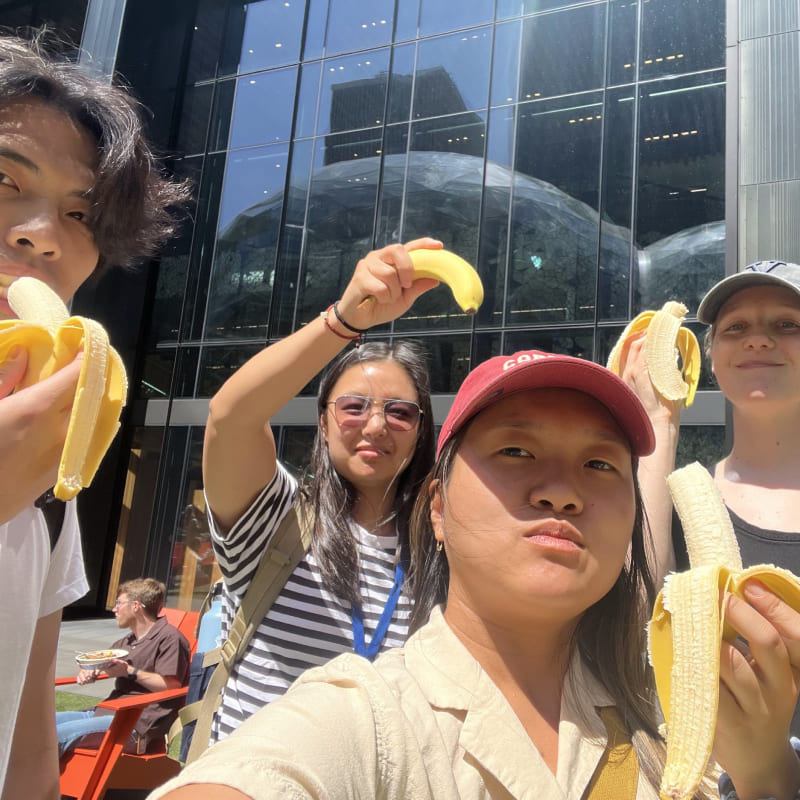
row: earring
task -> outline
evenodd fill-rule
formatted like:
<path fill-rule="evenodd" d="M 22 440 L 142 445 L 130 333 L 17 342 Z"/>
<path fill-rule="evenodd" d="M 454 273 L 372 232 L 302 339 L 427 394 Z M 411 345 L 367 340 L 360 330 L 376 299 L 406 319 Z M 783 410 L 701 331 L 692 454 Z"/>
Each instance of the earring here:
<path fill-rule="evenodd" d="M 436 551 L 439 552 L 441 552 L 443 548 L 443 544 L 441 541 L 437 541 L 436 547 Z"/>

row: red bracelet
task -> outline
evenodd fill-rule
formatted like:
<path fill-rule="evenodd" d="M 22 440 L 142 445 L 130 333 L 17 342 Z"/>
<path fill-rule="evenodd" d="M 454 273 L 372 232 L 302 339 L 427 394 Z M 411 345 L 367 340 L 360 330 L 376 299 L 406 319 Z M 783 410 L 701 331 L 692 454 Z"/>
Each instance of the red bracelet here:
<path fill-rule="evenodd" d="M 332 327 L 328 319 L 329 312 L 334 308 L 333 304 L 320 314 L 320 315 L 324 322 L 324 323 L 328 330 L 338 337 L 348 341 L 357 341 L 357 346 L 363 341 L 363 333 L 359 333 L 354 336 L 348 336 L 341 333 Z"/>

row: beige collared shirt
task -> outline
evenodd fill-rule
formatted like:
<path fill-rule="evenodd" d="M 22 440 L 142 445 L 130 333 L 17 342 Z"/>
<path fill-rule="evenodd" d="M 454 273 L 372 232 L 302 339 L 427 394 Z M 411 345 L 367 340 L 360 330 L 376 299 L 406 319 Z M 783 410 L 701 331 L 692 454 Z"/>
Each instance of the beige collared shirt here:
<path fill-rule="evenodd" d="M 384 654 L 373 664 L 353 654 L 342 655 L 323 667 L 306 672 L 285 695 L 247 720 L 229 739 L 217 744 L 173 781 L 151 795 L 151 800 L 161 796 L 166 788 L 202 782 L 227 784 L 257 800 L 269 798 L 385 798 L 389 800 L 476 800 L 484 798 L 530 798 L 534 800 L 580 800 L 606 745 L 605 729 L 594 708 L 611 704 L 607 695 L 576 657 L 571 664 L 562 699 L 557 775 L 552 774 L 503 695 L 447 625 L 437 607 L 429 623 L 410 639 L 405 648 Z M 657 800 L 657 793 L 640 779 L 637 800 Z"/>

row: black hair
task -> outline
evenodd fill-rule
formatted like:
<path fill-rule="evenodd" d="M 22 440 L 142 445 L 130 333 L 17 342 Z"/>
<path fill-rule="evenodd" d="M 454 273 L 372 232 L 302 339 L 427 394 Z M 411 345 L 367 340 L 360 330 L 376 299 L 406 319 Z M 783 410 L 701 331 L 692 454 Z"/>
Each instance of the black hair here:
<path fill-rule="evenodd" d="M 330 459 L 328 447 L 321 430 L 318 429 L 311 456 L 310 477 L 302 487 L 314 513 L 315 521 L 312 551 L 319 564 L 323 582 L 328 589 L 355 605 L 361 605 L 358 581 L 358 553 L 354 537 L 348 523 L 357 495 L 354 485 L 337 472 Z M 347 351 L 330 366 L 322 378 L 317 400 L 318 420 L 325 414 L 331 390 L 342 374 L 352 366 L 369 362 L 391 361 L 396 363 L 406 371 L 415 387 L 422 414 L 418 427 L 416 447 L 410 462 L 396 479 L 397 484 L 393 510 L 396 514 L 401 557 L 407 558 L 409 521 L 419 488 L 433 462 L 434 446 L 434 431 L 429 378 L 423 350 L 413 343 L 401 340 L 392 343 L 368 342 L 359 347 Z"/>
<path fill-rule="evenodd" d="M 188 199 L 188 184 L 175 182 L 162 175 L 155 157 L 145 139 L 139 104 L 125 89 L 103 82 L 66 58 L 56 47 L 61 44 L 51 32 L 41 29 L 27 39 L 16 36 L 0 36 L 0 107 L 7 108 L 15 103 L 36 101 L 59 111 L 86 130 L 95 142 L 98 156 L 95 183 L 89 195 L 91 205 L 90 226 L 100 254 L 98 270 L 110 265 L 129 266 L 145 257 L 154 255 L 160 246 L 174 234 L 177 223 L 176 209 Z"/>

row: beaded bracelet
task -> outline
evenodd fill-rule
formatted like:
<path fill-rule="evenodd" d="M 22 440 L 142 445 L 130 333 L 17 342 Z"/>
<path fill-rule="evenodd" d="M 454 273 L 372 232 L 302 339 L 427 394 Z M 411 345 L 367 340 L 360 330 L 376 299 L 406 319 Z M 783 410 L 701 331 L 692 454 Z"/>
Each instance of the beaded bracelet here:
<path fill-rule="evenodd" d="M 363 340 L 363 332 L 359 332 L 354 336 L 348 336 L 341 333 L 332 327 L 328 319 L 329 312 L 333 309 L 335 310 L 335 306 L 331 305 L 326 310 L 321 312 L 320 315 L 327 329 L 338 337 L 348 341 L 355 341 L 357 348 Z M 351 330 L 355 330 L 348 326 L 342 322 L 344 326 Z M 337 319 L 339 318 L 337 314 Z"/>
<path fill-rule="evenodd" d="M 338 307 L 338 300 L 332 304 L 333 311 L 336 317 L 340 324 L 348 330 L 352 332 L 363 336 L 367 331 L 367 329 L 359 329 L 352 326 L 345 321 L 340 314 Z"/>

